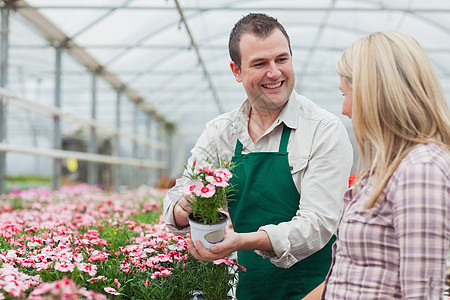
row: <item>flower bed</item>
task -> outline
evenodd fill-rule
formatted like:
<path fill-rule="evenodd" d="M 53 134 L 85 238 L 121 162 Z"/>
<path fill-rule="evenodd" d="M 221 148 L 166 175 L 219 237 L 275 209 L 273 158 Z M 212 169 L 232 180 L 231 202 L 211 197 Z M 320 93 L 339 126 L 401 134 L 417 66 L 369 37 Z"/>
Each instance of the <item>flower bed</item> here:
<path fill-rule="evenodd" d="M 14 190 L 2 197 L 0 203 L 0 299 L 178 299 L 190 299 L 196 291 L 201 291 L 206 299 L 223 299 L 223 295 L 228 292 L 240 268 L 233 259 L 228 259 L 212 262 L 201 262 L 196 260 L 188 253 L 185 239 L 168 232 L 161 218 L 161 204 L 165 191 L 151 188 L 142 188 L 121 193 L 107 193 L 98 188 L 85 185 L 63 187 L 54 193 L 44 187 L 22 191 Z"/>

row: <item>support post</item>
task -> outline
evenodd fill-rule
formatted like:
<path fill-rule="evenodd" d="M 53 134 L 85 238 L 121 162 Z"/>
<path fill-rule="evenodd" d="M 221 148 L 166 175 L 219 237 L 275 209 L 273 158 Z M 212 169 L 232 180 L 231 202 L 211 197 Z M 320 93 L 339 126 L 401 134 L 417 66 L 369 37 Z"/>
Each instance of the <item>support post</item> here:
<path fill-rule="evenodd" d="M 8 71 L 8 61 L 9 39 L 9 7 L 3 7 L 1 11 L 1 36 L 0 55 L 1 59 L 0 76 L 0 85 L 3 89 L 7 87 Z M 6 122 L 7 109 L 6 105 L 2 96 L 0 96 L 0 143 L 5 142 L 7 137 Z M 6 193 L 6 152 L 0 152 L 0 194 Z"/>
<path fill-rule="evenodd" d="M 150 140 L 151 134 L 151 122 L 150 115 L 146 114 L 145 117 L 145 136 L 147 140 Z M 152 170 L 150 169 L 146 169 L 145 172 L 145 183 L 146 185 L 150 185 L 150 182 Z M 143 147 L 145 148 L 144 155 L 145 159 L 149 159 L 150 153 L 150 145 L 147 145 Z"/>
<path fill-rule="evenodd" d="M 120 112 L 121 112 L 120 108 L 121 104 L 121 97 L 122 93 L 121 90 L 117 90 L 116 105 L 116 120 L 115 124 L 117 129 L 120 130 L 121 124 L 121 116 Z M 119 193 L 120 187 L 120 172 L 121 166 L 119 165 L 114 165 L 113 168 L 113 178 L 114 190 Z M 114 140 L 113 155 L 118 156 L 120 156 L 120 140 L 119 135 L 116 135 Z"/>
<path fill-rule="evenodd" d="M 157 135 L 158 125 L 154 119 L 151 119 L 150 122 L 151 124 L 149 129 L 150 131 L 150 136 L 151 140 L 156 141 L 157 139 Z M 152 185 L 155 185 L 158 180 L 159 172 L 160 171 L 156 169 L 152 169 L 150 174 L 150 181 Z M 150 151 L 149 159 L 156 160 L 157 160 L 157 151 L 156 147 L 152 147 L 151 146 Z"/>
<path fill-rule="evenodd" d="M 139 108 L 138 103 L 134 103 L 133 124 L 133 134 L 137 135 L 138 129 L 138 122 Z M 140 170 L 138 166 L 136 169 L 135 167 L 133 173 L 132 171 L 133 176 L 133 180 L 132 184 L 136 189 L 137 185 L 138 187 Z M 133 158 L 137 158 L 138 154 L 138 145 L 136 140 L 133 140 L 132 155 Z"/>
<path fill-rule="evenodd" d="M 59 45 L 54 49 L 56 49 L 55 72 L 55 81 L 54 106 L 59 109 L 61 106 L 61 61 L 62 49 Z M 62 143 L 61 140 L 61 121 L 59 115 L 54 115 L 53 138 L 53 150 L 61 150 Z M 60 186 L 60 180 L 62 164 L 62 160 L 59 158 L 54 158 L 53 161 L 52 184 L 52 190 L 58 190 Z"/>
<path fill-rule="evenodd" d="M 92 73 L 92 90 L 91 113 L 91 119 L 96 120 L 97 96 L 96 98 L 97 91 L 97 87 L 96 83 L 97 75 L 94 70 Z M 90 162 L 88 165 L 88 182 L 90 185 L 94 185 L 98 183 L 98 164 L 94 162 Z M 88 149 L 90 154 L 97 154 L 97 145 L 96 128 L 91 126 L 90 131 L 90 139 Z"/>

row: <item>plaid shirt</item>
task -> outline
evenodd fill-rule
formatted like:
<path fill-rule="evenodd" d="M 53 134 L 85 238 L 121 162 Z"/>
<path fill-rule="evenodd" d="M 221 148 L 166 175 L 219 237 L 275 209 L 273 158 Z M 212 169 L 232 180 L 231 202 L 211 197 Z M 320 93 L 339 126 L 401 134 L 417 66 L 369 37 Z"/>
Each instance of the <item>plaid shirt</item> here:
<path fill-rule="evenodd" d="M 419 144 L 407 155 L 393 174 L 380 198 L 372 209 L 363 209 L 372 188 L 370 177 L 366 176 L 345 193 L 344 200 L 344 210 L 337 231 L 337 240 L 333 247 L 333 264 L 327 277 L 322 299 L 442 299 L 447 255 L 450 243 L 450 152 L 433 144 Z"/>

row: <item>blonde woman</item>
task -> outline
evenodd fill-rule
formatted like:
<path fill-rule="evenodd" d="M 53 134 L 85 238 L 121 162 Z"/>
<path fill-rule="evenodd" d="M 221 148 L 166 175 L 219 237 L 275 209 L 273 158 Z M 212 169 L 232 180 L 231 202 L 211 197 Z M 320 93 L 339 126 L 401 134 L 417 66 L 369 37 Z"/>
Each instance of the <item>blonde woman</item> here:
<path fill-rule="evenodd" d="M 442 91 L 429 60 L 420 46 L 413 38 L 400 33 L 387 31 L 374 33 L 357 41 L 347 49 L 338 63 L 338 71 L 341 77 L 341 89 L 344 94 L 343 113 L 351 118 L 360 150 L 361 178 L 344 195 L 344 209 L 338 228 L 336 242 L 333 246 L 333 259 L 331 268 L 325 282 L 309 295 L 305 299 L 346 299 L 443 299 L 446 259 L 449 250 L 450 234 L 450 115 Z"/>

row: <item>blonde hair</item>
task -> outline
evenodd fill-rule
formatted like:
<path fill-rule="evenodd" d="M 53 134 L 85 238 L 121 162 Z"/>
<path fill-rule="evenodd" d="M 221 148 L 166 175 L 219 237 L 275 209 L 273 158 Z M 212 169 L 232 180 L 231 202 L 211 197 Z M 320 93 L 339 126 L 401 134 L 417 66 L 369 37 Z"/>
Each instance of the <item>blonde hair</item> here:
<path fill-rule="evenodd" d="M 407 153 L 416 145 L 422 143 L 435 143 L 450 149 L 450 114 L 441 88 L 430 61 L 421 47 L 412 37 L 394 31 L 385 31 L 371 34 L 358 40 L 344 52 L 337 66 L 338 73 L 342 76 L 352 89 L 352 121 L 356 139 L 360 147 L 359 167 L 361 175 L 368 172 L 375 177 L 374 188 L 366 207 L 370 208 L 374 206 L 391 176 Z"/>

